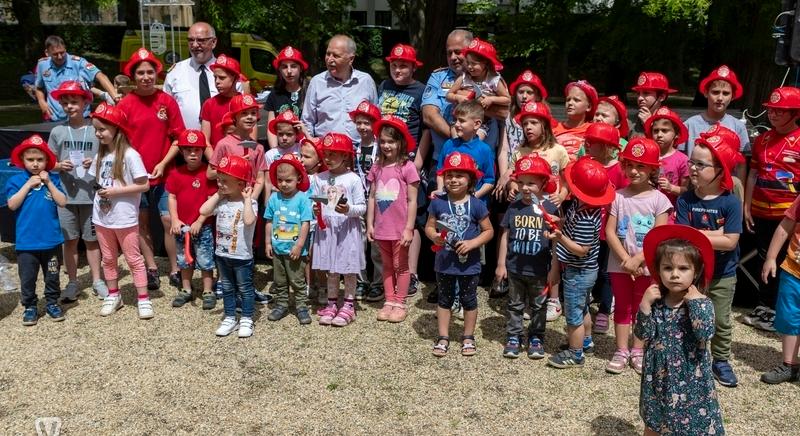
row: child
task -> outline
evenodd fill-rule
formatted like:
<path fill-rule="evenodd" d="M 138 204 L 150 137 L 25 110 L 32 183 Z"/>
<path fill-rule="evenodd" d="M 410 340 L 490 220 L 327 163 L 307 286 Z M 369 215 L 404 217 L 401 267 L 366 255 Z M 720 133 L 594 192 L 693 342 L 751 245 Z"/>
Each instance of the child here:
<path fill-rule="evenodd" d="M 251 134 L 259 117 L 259 105 L 251 95 L 236 95 L 230 101 L 230 111 L 234 124 L 234 131 L 219 141 L 209 162 L 208 173 L 208 179 L 216 179 L 216 168 L 224 156 L 242 156 L 251 164 L 251 174 L 248 183 L 252 183 L 252 197 L 258 199 L 265 183 L 265 174 L 267 167 L 263 146 L 259 143 L 254 143 Z"/>
<path fill-rule="evenodd" d="M 58 176 L 49 174 L 56 164 L 56 158 L 39 135 L 32 135 L 13 149 L 11 158 L 13 165 L 26 170 L 9 178 L 4 187 L 7 198 L 9 210 L 14 211 L 16 224 L 15 235 L 17 260 L 21 294 L 21 302 L 24 308 L 22 325 L 27 326 L 37 325 L 38 319 L 37 298 L 35 290 L 38 273 L 41 267 L 45 284 L 46 312 L 53 321 L 62 321 L 66 318 L 57 301 L 60 295 L 59 268 L 57 250 L 64 240 L 58 224 L 57 207 L 65 207 L 67 199 Z"/>
<path fill-rule="evenodd" d="M 352 141 L 347 134 L 329 133 L 322 140 L 323 157 L 329 170 L 318 174 L 313 186 L 313 196 L 327 198 L 327 203 L 321 208 L 315 204 L 315 213 L 321 214 L 326 225 L 324 229 L 318 228 L 313 246 L 314 254 L 312 268 L 327 272 L 328 300 L 326 306 L 318 310 L 319 324 L 344 327 L 356 320 L 355 295 L 358 274 L 366 267 L 361 230 L 361 217 L 366 211 L 366 202 L 363 188 L 359 177 L 349 170 L 354 152 Z M 344 276 L 345 287 L 343 304 L 337 307 L 340 275 Z"/>
<path fill-rule="evenodd" d="M 289 154 L 299 157 L 300 149 L 300 143 L 305 137 L 305 126 L 291 110 L 286 110 L 272 120 L 268 124 L 268 131 L 272 133 L 276 138 L 276 147 L 266 151 L 266 162 L 267 168 L 271 168 L 272 163 L 284 155 Z M 265 202 L 268 203 L 273 190 L 278 188 L 272 185 L 269 178 L 265 178 Z"/>
<path fill-rule="evenodd" d="M 601 122 L 612 125 L 618 129 L 622 148 L 627 144 L 627 137 L 629 133 L 628 115 L 626 106 L 617 95 L 599 97 L 597 108 L 594 115 L 593 122 Z"/>
<path fill-rule="evenodd" d="M 267 318 L 271 321 L 278 321 L 289 314 L 289 287 L 294 291 L 297 317 L 301 325 L 311 324 L 312 320 L 309 314 L 305 276 L 308 251 L 307 246 L 309 224 L 312 219 L 312 207 L 306 192 L 309 188 L 309 180 L 302 163 L 292 154 L 286 153 L 270 165 L 269 173 L 272 185 L 277 188 L 277 192 L 270 197 L 264 216 L 266 223 L 266 242 L 265 249 L 267 256 L 273 260 L 273 265 L 275 288 L 274 294 L 275 306 Z M 286 111 L 277 118 L 291 111 Z M 279 143 L 282 138 L 278 134 Z"/>
<path fill-rule="evenodd" d="M 614 199 L 615 191 L 603 166 L 597 161 L 584 157 L 567 166 L 564 173 L 566 182 L 574 199 L 566 207 L 562 229 L 554 228 L 544 233 L 546 237 L 556 243 L 555 250 L 558 260 L 562 265 L 562 281 L 568 337 L 567 348 L 550 358 L 547 364 L 559 369 L 583 366 L 585 359 L 584 352 L 593 350 L 594 346 L 591 334 L 591 318 L 589 314 L 589 304 L 592 290 L 598 274 L 599 235 L 601 224 L 602 208 L 608 205 Z"/>
<path fill-rule="evenodd" d="M 149 188 L 147 171 L 140 155 L 129 143 L 127 135 L 127 117 L 119 107 L 108 106 L 101 102 L 92 115 L 93 123 L 100 146 L 99 152 L 94 158 L 89 173 L 94 179 L 96 192 L 94 197 L 92 218 L 97 234 L 102 257 L 102 264 L 108 292 L 100 311 L 101 316 L 110 316 L 123 306 L 122 298 L 119 287 L 117 258 L 121 249 L 130 270 L 137 293 L 137 311 L 140 319 L 149 319 L 155 316 L 148 293 L 148 280 L 144 259 L 140 250 L 139 233 L 139 207 L 142 193 L 147 192 Z"/>
<path fill-rule="evenodd" d="M 321 147 L 321 140 L 318 138 L 312 138 L 306 137 L 301 143 L 300 157 L 309 179 L 310 186 L 314 186 L 318 173 L 327 171 Z M 325 305 L 327 302 L 327 281 L 326 276 L 318 271 L 311 269 L 311 261 L 306 264 L 306 276 L 309 298 L 316 294 L 319 305 Z M 318 222 L 316 218 L 310 222 L 308 241 L 314 241 Z M 309 258 L 313 260 L 313 246 L 309 246 Z"/>
<path fill-rule="evenodd" d="M 707 343 L 714 334 L 714 308 L 704 292 L 713 272 L 714 253 L 707 237 L 691 227 L 679 225 L 666 225 L 652 231 L 644 238 L 644 254 L 649 270 L 654 272 L 655 284 L 649 286 L 638 309 L 635 335 L 640 341 L 647 342 L 645 365 L 641 379 L 640 402 L 640 413 L 645 425 L 645 435 L 652 436 L 662 434 L 724 434 L 723 422 L 709 365 Z"/>
<path fill-rule="evenodd" d="M 191 282 L 195 267 L 201 271 L 203 291 L 202 296 L 202 310 L 212 310 L 217 303 L 213 290 L 214 249 L 213 220 L 199 214 L 199 208 L 217 190 L 216 183 L 207 179 L 207 165 L 202 160 L 203 152 L 206 148 L 207 139 L 200 130 L 186 129 L 179 137 L 177 144 L 187 165 L 179 166 L 169 173 L 166 184 L 171 221 L 171 231 L 175 236 L 177 251 L 177 262 L 181 270 L 182 287 L 177 293 L 172 303 L 172 307 L 181 307 L 193 299 Z M 184 248 L 186 243 L 185 238 L 189 238 L 190 249 L 188 258 Z"/>
<path fill-rule="evenodd" d="M 378 106 L 382 115 L 393 115 L 403 119 L 416 143 L 421 139 L 423 128 L 421 117 L 421 101 L 425 86 L 414 78 L 414 72 L 424 64 L 416 59 L 416 51 L 411 45 L 397 44 L 392 49 L 389 56 L 384 59 L 389 62 L 390 78 L 383 81 L 378 87 Z"/>
<path fill-rule="evenodd" d="M 471 195 L 482 175 L 475 162 L 468 153 L 454 152 L 439 160 L 444 164 L 438 174 L 446 180 L 447 191 L 445 195 L 433 198 L 429 207 L 429 214 L 425 229 L 426 236 L 437 246 L 441 247 L 436 254 L 434 269 L 437 274 L 438 300 L 437 313 L 438 336 L 433 346 L 433 356 L 444 357 L 449 349 L 449 324 L 457 286 L 461 306 L 464 312 L 464 329 L 461 352 L 462 356 L 473 356 L 477 351 L 474 333 L 477 318 L 477 297 L 476 292 L 480 276 L 481 268 L 479 248 L 491 240 L 493 233 L 488 210 L 483 202 Z M 439 222 L 447 224 L 444 236 Z"/>
<path fill-rule="evenodd" d="M 258 204 L 253 194 L 254 188 L 250 186 L 253 176 L 251 163 L 239 155 L 222 156 L 217 167 L 217 182 L 219 190 L 205 201 L 198 212 L 203 216 L 216 215 L 216 243 L 215 258 L 223 293 L 224 317 L 215 333 L 219 337 L 227 336 L 238 329 L 238 338 L 246 338 L 252 336 L 254 329 L 253 317 L 254 313 L 255 291 L 253 284 L 254 259 L 252 246 L 257 217 Z M 237 299 L 241 300 L 241 318 L 237 323 L 236 316 Z"/>
<path fill-rule="evenodd" d="M 555 188 L 548 162 L 539 156 L 526 156 L 517 161 L 513 176 L 520 188 L 521 197 L 510 204 L 501 222 L 502 228 L 495 279 L 499 282 L 507 278 L 510 286 L 508 308 L 507 339 L 503 352 L 504 357 L 517 358 L 523 341 L 523 312 L 528 302 L 531 308 L 531 319 L 528 331 L 528 357 L 532 359 L 540 359 L 544 357 L 544 341 L 547 307 L 545 303 L 548 296 L 546 291 L 548 270 L 551 260 L 549 239 L 542 237 L 545 229 L 542 208 L 549 214 L 556 214 L 557 207 L 543 196 Z"/>
<path fill-rule="evenodd" d="M 728 107 L 732 101 L 741 98 L 743 94 L 743 88 L 735 73 L 724 64 L 714 70 L 700 82 L 698 89 L 706 98 L 708 103 L 706 110 L 687 119 L 684 124 L 688 130 L 688 142 L 680 149 L 690 156 L 696 139 L 703 133 L 708 131 L 711 126 L 720 124 L 734 131 L 740 139 L 741 152 L 750 151 L 750 140 L 745 124 L 726 112 Z"/>
<path fill-rule="evenodd" d="M 383 289 L 385 290 L 386 302 L 377 315 L 377 320 L 397 323 L 405 320 L 407 313 L 406 300 L 411 279 L 408 267 L 409 247 L 412 241 L 417 207 L 417 191 L 420 179 L 415 166 L 408 158 L 408 153 L 414 151 L 416 143 L 404 121 L 398 117 L 386 115 L 374 125 L 379 137 L 381 152 L 367 177 L 371 185 L 368 204 L 366 223 L 366 237 L 378 246 L 382 261 Z"/>
<path fill-rule="evenodd" d="M 286 110 L 291 110 L 296 116 L 300 117 L 305 94 L 305 73 L 308 68 L 308 64 L 299 50 L 291 46 L 285 46 L 272 63 L 274 69 L 278 72 L 276 81 L 264 104 L 264 110 L 267 114 L 267 122 L 271 121 Z M 267 136 L 269 148 L 276 148 L 278 139 L 271 132 L 267 132 Z"/>
<path fill-rule="evenodd" d="M 715 251 L 715 265 L 713 277 L 707 288 L 707 294 L 714 306 L 715 320 L 715 334 L 711 341 L 712 369 L 714 376 L 723 386 L 734 387 L 738 384 L 737 378 L 729 363 L 732 331 L 730 312 L 735 290 L 737 266 L 739 259 L 739 238 L 742 231 L 742 214 L 740 201 L 733 193 L 733 182 L 731 173 L 737 161 L 738 150 L 730 148 L 720 135 L 698 138 L 692 152 L 692 159 L 689 161 L 693 190 L 681 195 L 677 202 L 676 223 L 687 225 L 699 230 L 708 237 Z"/>
<path fill-rule="evenodd" d="M 356 129 L 360 136 L 359 144 L 354 144 L 355 150 L 354 168 L 360 179 L 365 193 L 370 192 L 370 183 L 368 179 L 368 175 L 377 159 L 379 147 L 375 139 L 375 134 L 373 128 L 374 124 L 381 119 L 381 110 L 367 100 L 363 100 L 354 111 L 349 112 L 350 119 L 356 124 Z M 365 238 L 365 252 L 369 250 L 373 268 L 372 282 L 367 282 L 368 274 L 366 269 L 360 273 L 356 291 L 356 299 L 362 299 L 368 302 L 378 302 L 384 298 L 384 292 L 382 272 L 382 259 L 377 244 L 367 244 L 367 238 Z M 366 223 L 364 223 L 364 231 L 366 231 Z"/>
<path fill-rule="evenodd" d="M 109 292 L 100 276 L 100 253 L 95 230 L 92 224 L 92 200 L 94 193 L 92 187 L 92 178 L 86 174 L 100 146 L 92 125 L 83 118 L 84 107 L 92 101 L 92 94 L 77 81 L 65 81 L 55 90 L 50 93 L 54 99 L 58 100 L 68 118 L 65 124 L 54 127 L 49 136 L 48 145 L 58 159 L 53 169 L 59 172 L 61 182 L 67 195 L 67 206 L 57 209 L 64 239 L 63 254 L 69 281 L 63 290 L 62 301 L 67 302 L 75 302 L 80 292 L 77 281 L 78 253 L 78 237 L 82 238 L 86 248 L 86 255 L 92 278 L 92 288 L 95 295 L 104 298 Z"/>
<path fill-rule="evenodd" d="M 652 228 L 665 224 L 672 209 L 669 199 L 660 191 L 656 189 L 660 164 L 659 155 L 659 146 L 653 140 L 641 137 L 632 139 L 620 155 L 625 173 L 630 183 L 627 187 L 618 190 L 611 207 L 605 229 L 607 242 L 610 250 L 607 268 L 615 300 L 614 308 L 615 333 L 617 350 L 606 367 L 606 371 L 613 374 L 620 374 L 629 363 L 637 373 L 641 373 L 643 353 L 643 342 L 637 338 L 633 338 L 633 349 L 629 350 L 628 346 L 631 324 L 637 308 L 651 280 L 650 275 L 644 264 L 642 245 L 643 238 Z"/>
<path fill-rule="evenodd" d="M 689 172 L 687 155 L 676 150 L 677 146 L 687 140 L 688 132 L 677 114 L 665 106 L 661 106 L 644 124 L 646 137 L 655 140 L 659 147 L 661 164 L 658 179 L 658 188 L 665 193 L 674 207 L 678 196 L 688 191 Z M 670 223 L 674 222 L 674 215 L 670 217 Z"/>
<path fill-rule="evenodd" d="M 565 90 L 565 104 L 567 120 L 562 123 L 559 123 L 554 127 L 553 132 L 558 143 L 565 147 L 568 153 L 570 160 L 574 161 L 582 144 L 585 132 L 593 118 L 598 105 L 598 95 L 596 89 L 588 82 L 584 80 L 580 80 L 566 85 Z"/>
<path fill-rule="evenodd" d="M 736 159 L 735 165 L 731 169 L 731 175 L 733 183 L 733 192 L 742 203 L 744 199 L 744 178 L 739 176 L 745 173 L 746 158 L 737 150 L 741 150 L 741 142 L 739 136 L 732 130 L 719 124 L 710 126 L 709 130 L 700 134 L 699 138 L 704 138 L 712 136 L 719 136 L 722 142 L 735 152 L 733 155 Z"/>
<path fill-rule="evenodd" d="M 796 197 L 800 186 L 795 180 L 795 175 L 800 174 L 800 131 L 797 123 L 800 118 L 800 89 L 795 87 L 779 87 L 771 93 L 769 101 L 764 103 L 772 129 L 759 136 L 754 144 L 749 173 L 745 185 L 745 195 L 743 208 L 745 224 L 748 231 L 754 232 L 759 256 L 765 260 L 771 239 L 786 212 Z M 744 323 L 768 331 L 774 331 L 774 310 L 777 294 L 777 284 L 773 281 L 757 287 L 758 306 L 742 319 Z M 785 249 L 777 251 L 776 263 L 781 264 L 786 253 Z"/>
<path fill-rule="evenodd" d="M 216 88 L 218 93 L 204 102 L 200 111 L 201 129 L 208 143 L 204 152 L 206 159 L 210 160 L 217 143 L 227 134 L 220 129 L 213 128 L 220 122 L 229 110 L 230 103 L 233 97 L 240 94 L 236 89 L 237 82 L 247 80 L 241 73 L 239 62 L 223 54 L 216 57 L 214 63 L 209 66 L 213 73 Z"/>
<path fill-rule="evenodd" d="M 667 98 L 669 94 L 676 93 L 677 90 L 669 88 L 669 84 L 667 79 L 663 74 L 656 72 L 641 72 L 638 77 L 636 86 L 632 87 L 632 90 L 637 93 L 637 99 L 638 111 L 634 120 L 631 135 L 632 137 L 645 135 L 644 123 L 658 110 Z"/>

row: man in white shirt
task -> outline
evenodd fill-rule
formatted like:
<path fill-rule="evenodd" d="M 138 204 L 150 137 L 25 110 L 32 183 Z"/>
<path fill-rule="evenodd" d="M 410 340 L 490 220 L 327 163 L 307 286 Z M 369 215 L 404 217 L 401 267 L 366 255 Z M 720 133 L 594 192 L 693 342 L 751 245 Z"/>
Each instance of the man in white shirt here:
<path fill-rule="evenodd" d="M 169 70 L 164 83 L 163 90 L 174 98 L 179 105 L 184 123 L 187 129 L 200 129 L 200 112 L 202 104 L 205 100 L 217 94 L 213 73 L 208 67 L 216 61 L 213 52 L 217 42 L 214 28 L 206 22 L 197 22 L 192 25 L 188 32 L 188 41 L 191 57 L 177 63 Z"/>

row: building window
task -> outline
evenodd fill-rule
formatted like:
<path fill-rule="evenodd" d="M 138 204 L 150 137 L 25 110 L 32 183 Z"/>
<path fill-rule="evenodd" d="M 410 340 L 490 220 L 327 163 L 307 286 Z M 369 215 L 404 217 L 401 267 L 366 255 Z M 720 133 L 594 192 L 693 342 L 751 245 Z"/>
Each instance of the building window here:
<path fill-rule="evenodd" d="M 375 25 L 379 26 L 392 27 L 393 23 L 392 22 L 392 11 L 375 11 Z"/>
<path fill-rule="evenodd" d="M 350 19 L 354 24 L 358 26 L 367 24 L 367 12 L 365 11 L 350 11 Z"/>

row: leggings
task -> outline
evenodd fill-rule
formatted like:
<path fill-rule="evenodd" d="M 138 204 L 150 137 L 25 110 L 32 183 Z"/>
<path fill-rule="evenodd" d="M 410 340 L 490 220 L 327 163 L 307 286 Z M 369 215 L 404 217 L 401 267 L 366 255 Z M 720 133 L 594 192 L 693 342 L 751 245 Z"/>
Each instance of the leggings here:
<path fill-rule="evenodd" d="M 438 307 L 446 309 L 451 309 L 456 295 L 456 289 L 458 289 L 462 307 L 466 311 L 477 309 L 477 288 L 481 274 L 467 275 L 453 275 L 441 273 L 437 273 L 437 285 L 439 294 L 438 303 Z"/>
<path fill-rule="evenodd" d="M 614 307 L 614 320 L 615 324 L 631 325 L 646 290 L 652 282 L 651 276 L 639 276 L 634 281 L 629 273 L 615 273 L 611 272 L 609 276 L 615 300 Z"/>
<path fill-rule="evenodd" d="M 382 272 L 384 289 L 387 302 L 405 305 L 410 281 L 410 275 L 408 265 L 408 253 L 409 247 L 404 247 L 399 241 L 379 240 L 373 246 L 373 248 L 377 245 L 380 251 L 383 268 Z"/>
<path fill-rule="evenodd" d="M 120 249 L 120 247 L 132 274 L 134 286 L 138 288 L 143 288 L 147 286 L 147 278 L 145 268 L 144 260 L 139 247 L 139 225 L 120 229 L 108 228 L 97 225 L 95 227 L 98 241 L 102 256 L 102 264 L 105 280 L 118 280 L 118 266 L 117 261 Z"/>

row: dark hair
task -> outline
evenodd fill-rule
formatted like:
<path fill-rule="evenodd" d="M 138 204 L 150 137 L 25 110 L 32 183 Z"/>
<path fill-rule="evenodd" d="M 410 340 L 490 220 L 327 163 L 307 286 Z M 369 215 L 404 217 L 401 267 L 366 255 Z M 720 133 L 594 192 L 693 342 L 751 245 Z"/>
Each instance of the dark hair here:
<path fill-rule="evenodd" d="M 453 169 L 447 171 L 442 174 L 443 180 L 445 176 L 446 178 L 446 174 L 450 172 L 462 172 L 468 174 L 469 180 L 467 190 L 468 194 L 474 195 L 476 186 L 478 181 L 474 174 L 468 171 L 459 169 Z M 447 190 L 447 188 L 445 185 L 444 189 Z"/>
<path fill-rule="evenodd" d="M 398 142 L 398 153 L 397 166 L 402 167 L 408 159 L 408 154 L 406 151 L 408 146 L 405 138 L 398 129 L 390 125 L 386 125 L 376 134 L 378 142 L 375 146 L 380 146 L 380 134 L 385 131 L 389 137 Z M 384 157 L 379 149 L 376 160 L 380 165 L 384 165 Z"/>
<path fill-rule="evenodd" d="M 45 45 L 45 49 L 49 49 L 53 47 L 66 47 L 65 44 L 64 40 L 59 36 L 55 35 L 51 35 L 46 38 L 44 43 Z"/>
<path fill-rule="evenodd" d="M 670 259 L 676 255 L 681 255 L 685 257 L 693 267 L 695 276 L 692 283 L 703 295 L 706 292 L 703 281 L 704 273 L 704 265 L 702 256 L 699 249 L 687 240 L 678 238 L 673 238 L 661 242 L 656 249 L 655 258 L 655 268 L 660 270 L 661 262 L 666 259 Z M 663 296 L 667 291 L 664 285 L 660 284 L 659 286 Z M 659 271 L 650 271 L 651 275 L 659 274 Z"/>
<path fill-rule="evenodd" d="M 305 70 L 298 62 L 298 66 L 300 67 L 300 72 L 298 80 L 300 86 L 298 100 L 298 108 L 302 111 L 303 107 L 304 99 L 308 84 L 306 83 L 305 76 Z M 280 68 L 278 68 L 276 72 L 276 79 L 275 83 L 272 90 L 280 93 L 291 94 L 286 88 L 286 82 L 280 73 Z"/>

